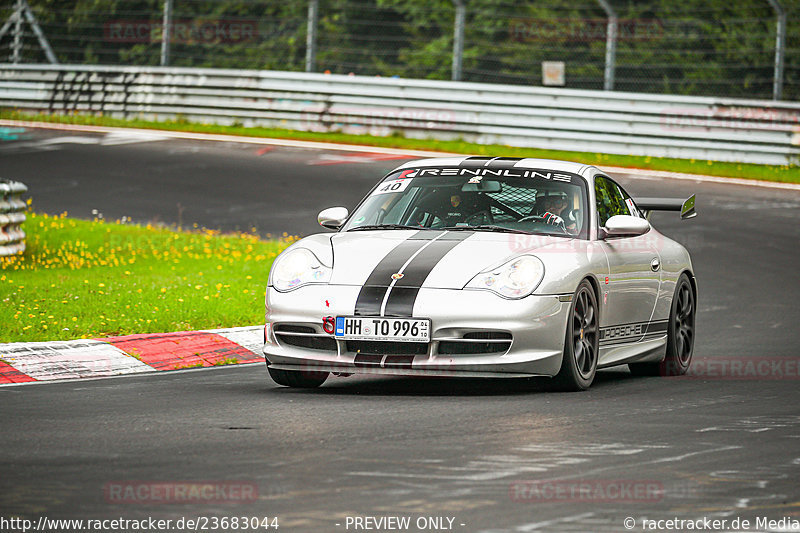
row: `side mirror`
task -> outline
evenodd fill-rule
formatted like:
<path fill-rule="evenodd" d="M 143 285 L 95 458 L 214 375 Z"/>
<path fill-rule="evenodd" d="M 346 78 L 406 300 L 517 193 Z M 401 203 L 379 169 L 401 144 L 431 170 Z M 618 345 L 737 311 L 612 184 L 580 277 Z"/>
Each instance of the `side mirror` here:
<path fill-rule="evenodd" d="M 695 207 L 695 196 L 693 193 L 689 198 L 684 201 L 681 207 L 681 219 L 684 220 L 688 219 L 693 218 L 697 215 Z"/>
<path fill-rule="evenodd" d="M 651 226 L 646 219 L 628 215 L 615 215 L 608 219 L 604 228 L 602 228 L 606 236 L 616 237 L 619 236 L 637 236 L 645 234 L 649 231 Z"/>
<path fill-rule="evenodd" d="M 335 230 L 340 228 L 346 220 L 349 214 L 348 209 L 344 207 L 331 207 L 320 212 L 318 216 L 318 223 L 322 226 L 326 228 Z"/>

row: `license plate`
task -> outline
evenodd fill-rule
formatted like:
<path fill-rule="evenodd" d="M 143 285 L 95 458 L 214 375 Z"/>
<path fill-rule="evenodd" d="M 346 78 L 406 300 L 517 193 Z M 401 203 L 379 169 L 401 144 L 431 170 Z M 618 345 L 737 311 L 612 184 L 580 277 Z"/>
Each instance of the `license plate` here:
<path fill-rule="evenodd" d="M 347 340 L 367 340 L 413 342 L 429 342 L 430 336 L 430 319 L 402 319 L 374 317 L 340 317 L 336 317 L 335 337 Z"/>

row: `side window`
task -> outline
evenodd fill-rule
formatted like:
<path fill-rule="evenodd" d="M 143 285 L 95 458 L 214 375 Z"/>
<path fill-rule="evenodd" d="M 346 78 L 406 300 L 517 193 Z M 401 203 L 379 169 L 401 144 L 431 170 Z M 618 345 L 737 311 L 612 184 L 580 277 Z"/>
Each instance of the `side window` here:
<path fill-rule="evenodd" d="M 634 202 L 632 198 L 622 187 L 617 184 L 615 184 L 622 194 L 625 202 L 629 210 L 629 214 L 640 218 L 644 218 L 638 209 Z"/>
<path fill-rule="evenodd" d="M 618 185 L 609 179 L 598 175 L 595 180 L 598 221 L 599 226 L 603 227 L 609 218 L 616 215 L 628 215 L 632 214 L 622 190 Z"/>

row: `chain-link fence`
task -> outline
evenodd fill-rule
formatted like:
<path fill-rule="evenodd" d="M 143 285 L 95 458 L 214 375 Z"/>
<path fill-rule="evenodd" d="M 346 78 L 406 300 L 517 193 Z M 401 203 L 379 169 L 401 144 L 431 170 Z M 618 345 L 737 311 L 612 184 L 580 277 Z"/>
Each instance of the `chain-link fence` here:
<path fill-rule="evenodd" d="M 0 23 L 5 22 L 0 40 L 0 61 L 102 64 L 195 66 L 200 67 L 329 72 L 527 85 L 676 94 L 763 98 L 800 99 L 800 1 L 790 0 L 644 0 L 635 2 L 616 0 L 330 0 L 277 1 L 267 0 L 9 0 L 0 11 Z"/>

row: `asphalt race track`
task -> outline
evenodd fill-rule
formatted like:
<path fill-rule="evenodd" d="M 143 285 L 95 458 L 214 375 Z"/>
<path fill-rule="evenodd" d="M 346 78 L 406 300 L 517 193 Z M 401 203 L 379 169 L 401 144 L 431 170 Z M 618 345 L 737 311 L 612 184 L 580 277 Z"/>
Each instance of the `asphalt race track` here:
<path fill-rule="evenodd" d="M 282 532 L 355 531 L 353 517 L 411 516 L 412 532 L 419 517 L 448 517 L 451 531 L 625 531 L 625 517 L 636 519 L 634 531 L 643 531 L 643 519 L 748 519 L 800 519 L 800 396 L 798 363 L 800 192 L 683 181 L 643 179 L 617 175 L 632 195 L 681 197 L 697 192 L 697 219 L 681 222 L 675 213 L 657 214 L 652 220 L 660 230 L 684 243 L 692 254 L 700 289 L 697 338 L 692 375 L 679 378 L 635 378 L 624 368 L 600 372 L 591 390 L 578 394 L 547 393 L 538 381 L 409 379 L 398 377 L 331 378 L 319 391 L 281 389 L 268 380 L 264 365 L 0 388 L 0 517 L 96 518 L 278 516 Z M 373 182 L 400 161 L 355 154 L 196 141 L 109 141 L 102 136 L 30 130 L 29 138 L 0 142 L 0 175 L 27 183 L 37 210 L 88 218 L 96 208 L 107 217 L 198 225 L 227 230 L 256 228 L 263 234 L 307 234 L 317 231 L 316 213 L 332 204 L 352 207 Z M 228 502 L 166 503 L 151 497 L 120 502 L 109 496 L 109 488 L 151 483 L 179 484 L 187 482 L 236 483 L 254 488 L 258 496 Z"/>
<path fill-rule="evenodd" d="M 321 230 L 316 221 L 320 206 L 354 205 L 377 180 L 376 175 L 400 164 L 396 159 L 370 165 L 356 161 L 370 162 L 372 158 L 356 153 L 322 152 L 235 143 L 176 141 L 142 142 L 140 135 L 90 135 L 68 132 L 30 130 L 32 138 L 0 143 L 0 173 L 5 177 L 13 177 L 27 184 L 37 210 L 52 213 L 68 212 L 72 217 L 91 218 L 95 209 L 111 220 L 126 216 L 142 222 L 161 222 L 188 226 L 195 224 L 221 230 L 249 230 L 254 226 L 262 234 L 307 234 Z M 377 154 L 373 158 L 384 158 L 388 156 Z"/>

